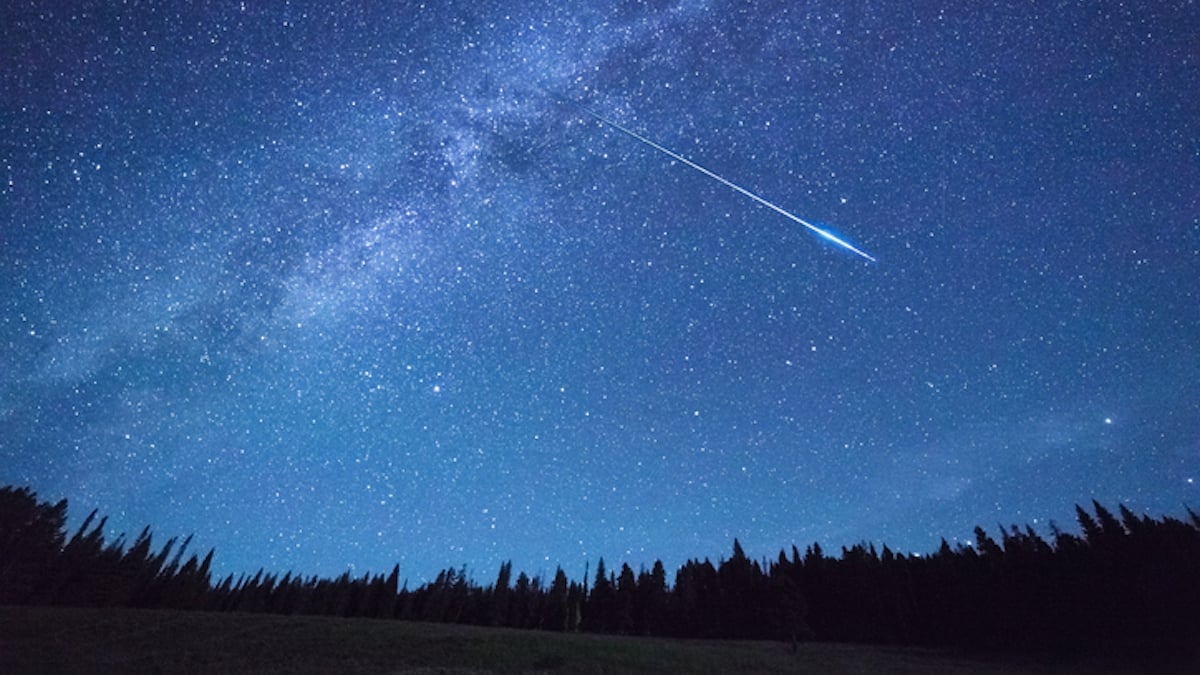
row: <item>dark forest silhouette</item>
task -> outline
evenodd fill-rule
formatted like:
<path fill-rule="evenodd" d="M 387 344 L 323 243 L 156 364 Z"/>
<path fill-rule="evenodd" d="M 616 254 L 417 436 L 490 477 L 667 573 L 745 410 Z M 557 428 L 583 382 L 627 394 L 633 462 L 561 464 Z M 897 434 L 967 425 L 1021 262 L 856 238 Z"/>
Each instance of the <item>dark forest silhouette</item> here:
<path fill-rule="evenodd" d="M 1076 506 L 1080 535 L 1068 534 L 1052 524 L 1049 542 L 1028 526 L 998 529 L 999 541 L 977 526 L 974 546 L 942 544 L 931 556 L 906 555 L 865 543 L 842 549 L 840 557 L 827 556 L 818 544 L 782 552 L 773 560 L 750 560 L 736 539 L 729 559 L 688 561 L 678 569 L 670 585 L 662 562 L 636 572 L 625 563 L 616 571 L 599 559 L 591 583 L 570 580 L 560 567 L 550 580 L 521 573 L 513 580 L 511 562 L 502 565 L 493 584 L 481 586 L 464 569 L 447 569 L 415 590 L 401 584 L 398 565 L 388 574 L 342 575 L 334 579 L 265 572 L 212 580 L 213 551 L 188 554 L 189 540 L 170 539 L 156 550 L 148 527 L 134 540 L 104 541 L 105 520 L 93 512 L 72 536 L 66 536 L 67 502 L 41 503 L 29 488 L 0 487 L 0 604 L 60 605 L 328 615 L 459 623 L 548 630 L 680 637 L 863 642 L 1023 651 L 1040 650 L 1080 652 L 1100 645 L 1117 652 L 1192 656 L 1200 639 L 1200 516 L 1188 509 L 1189 520 L 1138 516 L 1122 505 L 1116 515 L 1094 501 L 1092 513 Z"/>

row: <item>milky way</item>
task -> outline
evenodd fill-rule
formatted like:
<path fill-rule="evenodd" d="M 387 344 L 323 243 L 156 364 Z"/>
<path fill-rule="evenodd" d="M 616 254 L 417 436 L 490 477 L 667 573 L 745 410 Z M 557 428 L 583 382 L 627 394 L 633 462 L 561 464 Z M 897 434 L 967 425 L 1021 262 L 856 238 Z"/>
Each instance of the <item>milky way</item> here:
<path fill-rule="evenodd" d="M 192 533 L 223 573 L 268 569 L 327 575 L 400 567 L 414 583 L 453 565 L 487 582 L 505 559 L 534 575 L 563 567 L 576 579 L 598 559 L 637 566 L 727 555 L 735 536 L 755 558 L 819 540 L 829 551 L 864 539 L 919 553 L 1001 523 L 1071 526 L 1072 505 L 1097 500 L 1155 514 L 1177 514 L 1200 498 L 1200 124 L 1194 41 L 1200 20 L 1185 4 L 1136 9 L 1099 6 L 951 8 L 685 1 L 640 3 L 207 3 L 129 7 L 98 3 L 7 3 L 0 24 L 0 481 L 70 500 L 74 522 L 98 508 L 116 533 L 151 525 L 160 538 Z M 560 91 L 751 190 L 849 232 L 880 262 L 865 265 L 696 171 L 674 170 L 663 157 L 543 94 Z"/>

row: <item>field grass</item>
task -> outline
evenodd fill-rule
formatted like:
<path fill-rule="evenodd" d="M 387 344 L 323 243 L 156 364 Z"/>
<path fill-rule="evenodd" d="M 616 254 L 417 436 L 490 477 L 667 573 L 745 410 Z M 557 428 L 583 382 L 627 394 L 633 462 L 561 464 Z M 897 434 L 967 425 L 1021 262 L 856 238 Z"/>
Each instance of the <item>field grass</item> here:
<path fill-rule="evenodd" d="M 434 624 L 317 617 L 200 613 L 152 610 L 0 607 L 0 673 L 279 673 L 298 674 L 353 673 L 389 675 L 463 675 L 485 673 L 542 673 L 553 675 L 639 673 L 695 673 L 702 674 L 761 673 L 975 673 L 991 674 L 1119 671 L 1080 664 L 1070 667 L 1016 660 L 979 660 L 930 650 L 830 644 L 802 644 L 795 654 L 788 645 L 778 643 L 693 641 L 534 632 Z"/>

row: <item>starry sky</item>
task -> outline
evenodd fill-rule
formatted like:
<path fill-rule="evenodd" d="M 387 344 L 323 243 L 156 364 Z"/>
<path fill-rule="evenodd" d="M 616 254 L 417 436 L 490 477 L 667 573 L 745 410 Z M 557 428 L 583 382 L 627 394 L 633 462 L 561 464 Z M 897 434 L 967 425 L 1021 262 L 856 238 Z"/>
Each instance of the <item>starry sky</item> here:
<path fill-rule="evenodd" d="M 582 575 L 598 559 L 637 566 L 727 555 L 736 536 L 753 558 L 818 541 L 829 551 L 865 540 L 923 553 L 998 524 L 1073 525 L 1073 505 L 1094 499 L 1161 516 L 1200 505 L 1200 11 L 1193 2 L 996 3 L 686 0 L 643 2 L 12 2 L 0 12 L 0 484 L 30 485 L 44 499 L 70 498 L 74 523 L 99 508 L 113 532 L 195 535 L 196 549 L 216 548 L 217 573 L 271 570 L 326 575 L 400 568 L 415 583 L 457 566 L 486 583 L 505 559 L 529 573 Z M 860 247 L 878 261 L 869 262 L 588 114 L 575 101 Z"/>

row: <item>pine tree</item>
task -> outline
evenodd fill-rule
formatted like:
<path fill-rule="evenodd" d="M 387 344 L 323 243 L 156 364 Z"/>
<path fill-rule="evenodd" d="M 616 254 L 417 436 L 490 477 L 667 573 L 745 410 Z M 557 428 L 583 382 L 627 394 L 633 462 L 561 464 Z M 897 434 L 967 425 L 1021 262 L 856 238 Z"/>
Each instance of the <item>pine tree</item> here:
<path fill-rule="evenodd" d="M 1100 527 L 1091 516 L 1080 505 L 1075 506 L 1077 520 L 1083 532 L 1086 543 L 1094 547 L 1102 538 L 1102 531 Z"/>
<path fill-rule="evenodd" d="M 754 637 L 763 632 L 760 619 L 754 611 L 754 604 L 759 591 L 757 587 L 762 575 L 756 564 L 752 563 L 746 555 L 739 541 L 735 539 L 733 543 L 733 554 L 730 560 L 723 562 L 718 569 L 719 589 L 719 601 L 723 623 L 716 631 L 723 637 L 742 638 Z"/>
<path fill-rule="evenodd" d="M 569 628 L 569 619 L 570 613 L 569 602 L 570 584 L 561 566 L 556 569 L 554 578 L 551 584 L 543 611 L 542 625 L 545 629 L 558 632 L 566 632 Z"/>
<path fill-rule="evenodd" d="M 635 576 L 629 565 L 625 562 L 622 566 L 620 574 L 617 579 L 616 590 L 614 598 L 613 619 L 612 629 L 619 634 L 628 635 L 634 633 L 634 614 L 637 601 L 637 585 Z"/>
<path fill-rule="evenodd" d="M 533 620 L 529 613 L 531 598 L 534 592 L 532 580 L 526 573 L 521 572 L 518 576 L 512 595 L 512 607 L 510 613 L 509 625 L 516 628 L 524 628 L 531 627 Z"/>
<path fill-rule="evenodd" d="M 1004 551 L 986 532 L 982 527 L 977 526 L 973 529 L 976 540 L 975 548 L 979 553 L 992 559 L 997 560 L 1003 557 Z M 1002 533 L 1004 528 L 1000 528 Z"/>
<path fill-rule="evenodd" d="M 667 629 L 665 625 L 668 593 L 666 585 L 666 572 L 661 560 L 656 560 L 650 572 L 642 570 L 637 580 L 637 601 L 635 606 L 634 627 L 635 632 L 640 635 L 667 635 Z"/>
<path fill-rule="evenodd" d="M 62 546 L 68 505 L 65 499 L 53 505 L 39 502 L 35 493 L 27 488 L 0 487 L 0 604 L 44 600 Z"/>
<path fill-rule="evenodd" d="M 511 560 L 501 564 L 497 578 L 491 594 L 490 603 L 490 615 L 488 619 L 490 625 L 497 626 L 507 626 L 512 625 L 509 620 L 511 588 L 510 590 L 512 565 Z"/>
<path fill-rule="evenodd" d="M 380 618 L 392 618 L 396 615 L 399 587 L 399 566 L 397 563 L 385 581 L 383 598 L 380 603 L 377 616 Z"/>
<path fill-rule="evenodd" d="M 1098 501 L 1093 500 L 1093 505 L 1102 534 L 1110 541 L 1114 541 L 1123 538 L 1126 532 L 1119 521 L 1103 506 Z"/>
<path fill-rule="evenodd" d="M 599 558 L 594 582 L 590 593 L 587 598 L 583 616 L 583 630 L 594 632 L 611 632 L 614 623 L 612 616 L 614 588 L 607 575 L 607 571 L 603 558 Z"/>

